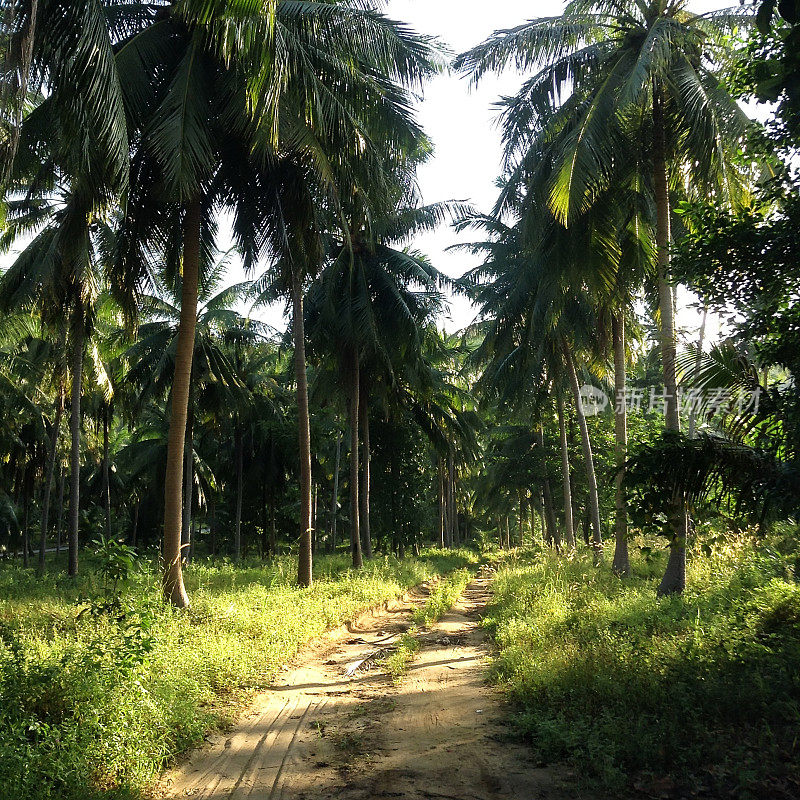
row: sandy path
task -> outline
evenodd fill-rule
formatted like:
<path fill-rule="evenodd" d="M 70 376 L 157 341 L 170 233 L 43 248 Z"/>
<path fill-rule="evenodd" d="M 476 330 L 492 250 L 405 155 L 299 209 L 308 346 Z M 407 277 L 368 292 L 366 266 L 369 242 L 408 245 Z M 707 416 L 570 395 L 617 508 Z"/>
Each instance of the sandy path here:
<path fill-rule="evenodd" d="M 340 631 L 306 650 L 270 691 L 263 693 L 232 733 L 219 737 L 192 755 L 186 764 L 166 776 L 163 785 L 166 798 L 192 797 L 201 800 L 297 800 L 397 798 L 412 800 L 534 800 L 579 800 L 584 796 L 555 771 L 534 768 L 527 748 L 503 739 L 503 710 L 499 696 L 484 684 L 488 641 L 478 622 L 489 595 L 489 578 L 480 576 L 471 583 L 454 609 L 438 623 L 419 635 L 421 648 L 408 673 L 397 686 L 377 666 L 348 678 L 347 667 L 378 649 L 390 645 L 409 625 L 410 612 L 425 601 L 425 590 L 379 612 L 362 617 L 349 631 Z"/>

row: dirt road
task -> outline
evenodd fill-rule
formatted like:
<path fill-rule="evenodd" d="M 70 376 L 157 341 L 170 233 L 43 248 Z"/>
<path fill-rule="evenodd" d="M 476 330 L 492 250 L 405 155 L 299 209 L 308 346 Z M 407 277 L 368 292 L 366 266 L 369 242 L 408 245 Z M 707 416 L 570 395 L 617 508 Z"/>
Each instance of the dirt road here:
<path fill-rule="evenodd" d="M 534 768 L 528 749 L 504 739 L 502 700 L 484 684 L 488 641 L 478 622 L 489 595 L 489 578 L 483 575 L 469 585 L 454 609 L 428 630 L 419 633 L 420 650 L 405 677 L 397 685 L 371 661 L 349 675 L 359 661 L 391 645 L 409 626 L 410 613 L 427 598 L 424 589 L 378 612 L 366 615 L 351 626 L 306 649 L 292 668 L 279 678 L 273 688 L 259 696 L 252 709 L 229 734 L 217 737 L 207 748 L 196 751 L 186 763 L 163 779 L 165 797 L 204 800 L 297 800 L 400 798 L 411 800 L 567 800 L 579 800 L 584 796 L 554 771 Z"/>

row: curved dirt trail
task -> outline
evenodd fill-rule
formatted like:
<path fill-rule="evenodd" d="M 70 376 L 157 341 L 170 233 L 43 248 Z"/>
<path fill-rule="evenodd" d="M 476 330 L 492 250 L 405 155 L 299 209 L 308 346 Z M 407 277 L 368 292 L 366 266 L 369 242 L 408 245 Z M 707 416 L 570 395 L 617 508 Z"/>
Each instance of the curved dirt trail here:
<path fill-rule="evenodd" d="M 503 739 L 503 710 L 499 697 L 484 684 L 488 643 L 478 621 L 489 596 L 489 577 L 482 576 L 472 581 L 454 608 L 443 619 L 419 635 L 420 651 L 398 686 L 370 660 L 348 677 L 355 664 L 377 652 L 376 659 L 409 627 L 410 612 L 426 601 L 425 589 L 379 612 L 362 616 L 357 623 L 309 647 L 269 691 L 263 693 L 230 734 L 220 736 L 190 757 L 188 762 L 165 777 L 162 786 L 165 797 L 204 800 L 294 800 L 401 798 L 412 800 L 565 800 L 585 797 L 554 770 L 536 769 L 526 748 Z"/>

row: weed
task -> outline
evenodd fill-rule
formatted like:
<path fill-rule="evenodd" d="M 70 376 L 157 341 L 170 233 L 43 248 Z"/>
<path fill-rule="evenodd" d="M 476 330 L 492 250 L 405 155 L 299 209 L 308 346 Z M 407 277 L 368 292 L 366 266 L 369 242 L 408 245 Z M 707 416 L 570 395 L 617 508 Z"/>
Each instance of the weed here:
<path fill-rule="evenodd" d="M 634 548 L 634 577 L 623 582 L 612 575 L 608 565 L 596 570 L 588 556 L 565 559 L 542 551 L 501 567 L 494 586 L 495 602 L 487 621 L 500 647 L 493 674 L 518 705 L 517 723 L 544 762 L 570 760 L 597 782 L 619 791 L 636 774 L 671 775 L 676 781 L 709 786 L 722 797 L 737 786 L 764 797 L 765 779 L 797 779 L 797 731 L 800 715 L 800 588 L 787 573 L 787 558 L 770 543 L 732 535 L 696 545 L 689 561 L 689 588 L 683 597 L 657 599 L 655 577 L 663 570 L 663 549 Z"/>
<path fill-rule="evenodd" d="M 84 573 L 75 584 L 54 571 L 37 580 L 32 571 L 9 565 L 0 566 L 0 796 L 26 800 L 117 800 L 137 797 L 176 755 L 198 743 L 211 728 L 227 724 L 250 691 L 269 685 L 276 672 L 309 639 L 353 617 L 357 612 L 445 572 L 476 563 L 478 556 L 468 551 L 424 551 L 420 559 L 377 558 L 355 573 L 344 556 L 321 557 L 316 565 L 314 588 L 300 589 L 293 585 L 295 564 L 287 557 L 268 564 L 195 563 L 185 573 L 193 607 L 182 613 L 161 605 L 158 577 L 152 566 L 129 560 L 130 553 L 100 541 L 95 555 L 84 559 Z"/>

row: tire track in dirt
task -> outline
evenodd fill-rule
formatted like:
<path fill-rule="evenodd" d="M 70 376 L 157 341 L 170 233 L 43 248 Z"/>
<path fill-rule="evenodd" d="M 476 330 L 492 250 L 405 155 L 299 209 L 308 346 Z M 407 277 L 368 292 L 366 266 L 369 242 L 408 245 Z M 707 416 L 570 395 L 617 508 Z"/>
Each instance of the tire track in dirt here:
<path fill-rule="evenodd" d="M 491 648 L 479 621 L 490 595 L 490 576 L 485 572 L 471 582 L 453 609 L 443 619 L 418 635 L 420 650 L 406 675 L 397 685 L 376 666 L 347 678 L 348 667 L 389 645 L 410 627 L 410 613 L 426 601 L 427 590 L 421 590 L 306 648 L 272 688 L 258 697 L 252 708 L 230 734 L 217 737 L 205 748 L 194 752 L 185 764 L 168 774 L 162 782 L 163 796 L 172 799 L 191 797 L 201 800 L 368 800 L 375 798 L 401 798 L 405 800 L 578 800 L 588 797 L 576 788 L 565 771 L 535 768 L 529 749 L 505 737 L 505 712 L 500 697 L 485 684 L 486 660 Z"/>

